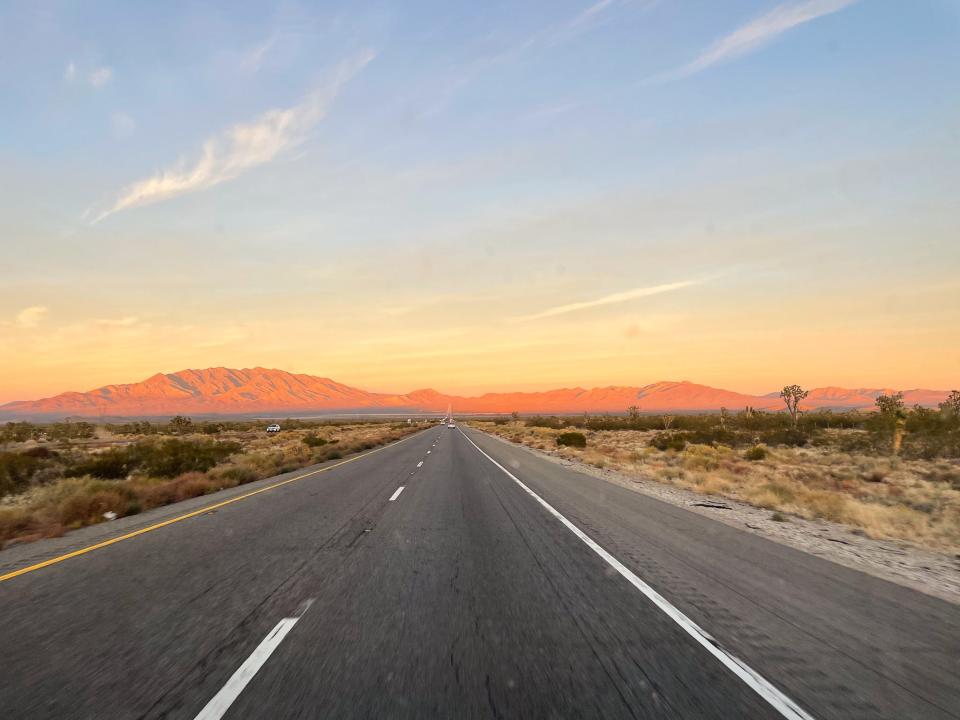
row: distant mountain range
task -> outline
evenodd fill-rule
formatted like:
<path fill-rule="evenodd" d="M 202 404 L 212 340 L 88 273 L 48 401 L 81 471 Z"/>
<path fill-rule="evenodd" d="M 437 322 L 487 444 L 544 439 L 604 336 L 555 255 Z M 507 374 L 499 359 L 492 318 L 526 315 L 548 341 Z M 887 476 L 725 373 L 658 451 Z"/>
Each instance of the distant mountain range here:
<path fill-rule="evenodd" d="M 450 396 L 428 388 L 404 394 L 376 393 L 344 385 L 327 378 L 257 367 L 249 369 L 210 368 L 155 375 L 139 383 L 109 385 L 87 392 L 69 392 L 41 400 L 11 402 L 0 406 L 0 419 L 49 419 L 70 416 L 111 417 L 164 416 L 176 414 L 219 415 L 305 414 L 344 411 L 444 412 L 451 405 L 456 413 L 564 413 L 597 412 L 624 413 L 629 406 L 638 405 L 642 412 L 672 412 L 717 411 L 721 406 L 736 411 L 746 406 L 770 410 L 784 409 L 777 392 L 757 396 L 686 382 L 660 382 L 642 386 L 614 386 L 588 389 L 568 388 L 539 392 L 490 393 L 474 397 Z M 896 392 L 890 388 L 858 389 L 828 387 L 811 390 L 804 407 L 848 409 L 873 407 L 876 396 Z M 948 391 L 915 389 L 903 391 L 906 405 L 935 406 L 947 397 Z"/>

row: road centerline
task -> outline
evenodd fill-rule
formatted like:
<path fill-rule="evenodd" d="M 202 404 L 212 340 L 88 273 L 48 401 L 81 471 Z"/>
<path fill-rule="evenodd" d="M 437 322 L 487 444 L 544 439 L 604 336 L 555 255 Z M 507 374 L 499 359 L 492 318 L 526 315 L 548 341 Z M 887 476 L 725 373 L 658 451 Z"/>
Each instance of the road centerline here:
<path fill-rule="evenodd" d="M 511 472 L 477 445 L 460 427 L 456 429 L 479 452 L 504 473 L 576 536 L 685 631 L 691 637 L 761 697 L 782 716 L 794 720 L 815 720 L 812 716 L 749 665 L 725 649 L 713 637 L 602 547 Z"/>
<path fill-rule="evenodd" d="M 397 489 L 389 499 L 390 503 L 396 500 L 405 488 L 405 486 L 399 486 Z"/>

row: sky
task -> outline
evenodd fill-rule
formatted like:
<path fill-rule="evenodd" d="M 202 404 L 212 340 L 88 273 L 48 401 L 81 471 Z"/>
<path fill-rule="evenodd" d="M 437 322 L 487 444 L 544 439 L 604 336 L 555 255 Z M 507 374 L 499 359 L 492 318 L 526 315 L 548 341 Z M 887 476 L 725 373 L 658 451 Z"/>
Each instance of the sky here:
<path fill-rule="evenodd" d="M 369 390 L 403 392 L 424 387 L 458 393 L 692 381 L 745 392 L 769 392 L 785 385 L 950 389 L 960 384 L 960 6 L 956 0 L 606 0 L 522 2 L 404 2 L 364 3 L 0 2 L 0 402 L 40 397 L 189 368 L 262 366 L 320 375 Z"/>

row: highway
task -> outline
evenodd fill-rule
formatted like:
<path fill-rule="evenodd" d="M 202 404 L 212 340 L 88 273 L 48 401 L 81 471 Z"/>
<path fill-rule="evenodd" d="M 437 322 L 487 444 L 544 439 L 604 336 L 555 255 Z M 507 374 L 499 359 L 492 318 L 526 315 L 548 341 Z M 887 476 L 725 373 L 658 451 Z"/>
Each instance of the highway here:
<path fill-rule="evenodd" d="M 825 561 L 553 463 L 472 429 L 435 426 L 370 453 L 0 552 L 0 718 L 771 718 L 960 718 L 960 607 Z M 89 547 L 149 528 L 155 528 L 86 552 Z"/>

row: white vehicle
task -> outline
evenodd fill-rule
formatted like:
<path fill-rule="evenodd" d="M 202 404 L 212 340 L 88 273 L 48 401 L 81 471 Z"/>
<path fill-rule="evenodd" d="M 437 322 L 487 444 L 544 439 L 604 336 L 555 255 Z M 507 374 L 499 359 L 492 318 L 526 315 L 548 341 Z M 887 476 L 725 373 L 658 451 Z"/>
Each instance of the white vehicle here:
<path fill-rule="evenodd" d="M 267 432 L 270 433 L 276 433 L 280 431 L 281 429 L 279 424 L 272 424 L 267 427 Z"/>
<path fill-rule="evenodd" d="M 452 429 L 456 427 L 455 423 L 451 422 L 449 423 L 448 423 L 447 427 Z"/>

